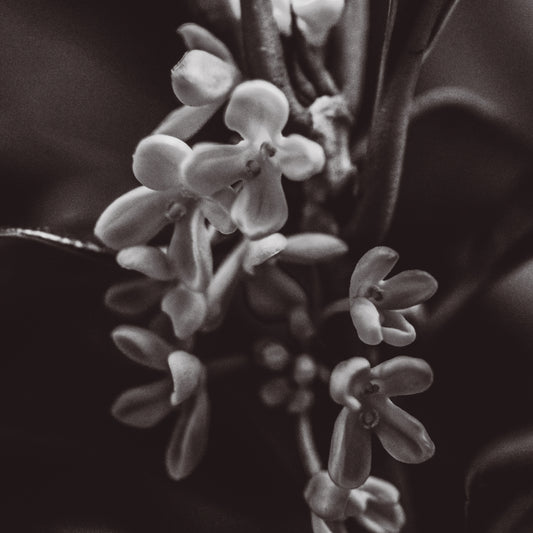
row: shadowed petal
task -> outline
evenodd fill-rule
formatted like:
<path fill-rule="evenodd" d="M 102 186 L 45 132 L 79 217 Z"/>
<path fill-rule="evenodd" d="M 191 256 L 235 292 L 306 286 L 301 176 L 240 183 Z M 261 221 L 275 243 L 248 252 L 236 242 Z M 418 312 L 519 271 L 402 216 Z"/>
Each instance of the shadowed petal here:
<path fill-rule="evenodd" d="M 145 243 L 152 239 L 169 221 L 165 216 L 167 205 L 172 197 L 168 194 L 155 192 L 145 187 L 137 187 L 118 198 L 108 206 L 100 216 L 94 230 L 96 236 L 105 244 L 111 248 L 118 249 Z"/>
<path fill-rule="evenodd" d="M 118 326 L 112 333 L 112 338 L 118 349 L 132 360 L 143 365 L 153 368 L 164 370 L 167 368 L 167 359 L 172 350 L 171 346 L 159 336 L 146 329 L 135 326 Z"/>
<path fill-rule="evenodd" d="M 191 208 L 182 218 L 175 223 L 175 227 L 167 253 L 172 268 L 177 275 L 177 278 L 193 291 L 202 290 L 206 288 L 212 276 L 212 256 L 208 233 L 202 212 L 198 209 Z"/>
<path fill-rule="evenodd" d="M 340 404 L 353 411 L 359 411 L 361 407 L 358 397 L 363 394 L 370 381 L 371 373 L 370 365 L 369 361 L 361 357 L 355 357 L 344 361 L 336 365 L 331 374 L 330 381 L 330 395 L 335 402 Z"/>
<path fill-rule="evenodd" d="M 166 134 L 183 140 L 187 140 L 200 131 L 200 130 L 209 120 L 223 104 L 223 99 L 206 105 L 196 107 L 186 106 L 180 107 L 169 114 L 154 131 L 153 134 Z"/>
<path fill-rule="evenodd" d="M 155 280 L 170 280 L 176 278 L 176 273 L 172 267 L 167 256 L 161 249 L 151 246 L 139 245 L 121 250 L 117 255 L 116 260 L 121 267 L 139 272 Z"/>
<path fill-rule="evenodd" d="M 211 143 L 198 143 L 193 148 L 192 154 L 185 162 L 183 168 L 185 179 L 189 187 L 198 194 L 204 196 L 209 196 L 247 177 L 247 170 L 246 163 L 256 155 L 248 142 L 244 141 L 234 145 L 230 145 Z"/>
<path fill-rule="evenodd" d="M 388 344 L 398 347 L 402 347 L 412 343 L 416 337 L 416 329 L 408 322 L 400 311 L 381 311 L 382 321 L 382 330 L 383 340 Z"/>
<path fill-rule="evenodd" d="M 171 353 L 168 357 L 168 365 L 170 369 L 174 386 L 174 390 L 170 400 L 173 406 L 177 406 L 186 400 L 197 390 L 205 378 L 205 370 L 203 365 L 197 357 L 184 351 L 179 350 Z"/>
<path fill-rule="evenodd" d="M 387 247 L 381 246 L 373 248 L 364 254 L 358 262 L 351 277 L 349 294 L 351 299 L 364 295 L 364 291 L 369 287 L 376 284 L 384 278 L 392 269 L 398 260 L 398 253 Z"/>
<path fill-rule="evenodd" d="M 188 49 L 191 50 L 196 49 L 204 51 L 214 55 L 227 62 L 234 64 L 233 56 L 230 51 L 224 43 L 210 32 L 204 28 L 194 23 L 187 23 L 182 25 L 177 29 L 177 33 L 183 38 Z"/>
<path fill-rule="evenodd" d="M 112 415 L 118 420 L 124 424 L 139 428 L 148 428 L 155 425 L 168 415 L 172 408 L 169 399 L 170 394 L 172 390 L 172 383 L 170 379 L 166 378 L 165 379 L 146 385 L 127 390 L 117 398 L 111 409 Z"/>
<path fill-rule="evenodd" d="M 371 462 L 371 432 L 364 428 L 360 420 L 360 413 L 343 408 L 335 423 L 331 444 L 328 467 L 329 475 L 337 486 L 347 488 L 356 488 L 363 484 L 370 474 Z"/>
<path fill-rule="evenodd" d="M 114 312 L 121 314 L 133 316 L 141 314 L 147 311 L 159 303 L 165 291 L 166 284 L 154 280 L 143 278 L 119 283 L 112 286 L 106 291 L 105 298 L 105 305 Z"/>
<path fill-rule="evenodd" d="M 374 430 L 386 451 L 397 460 L 406 463 L 422 463 L 433 456 L 435 449 L 434 445 L 424 427 L 420 422 L 386 398 L 380 395 L 374 403 L 379 412 L 380 420 Z"/>
<path fill-rule="evenodd" d="M 313 533 L 347 533 L 347 529 L 343 522 L 335 521 L 326 521 L 321 518 L 315 514 L 311 512 L 311 517 L 312 529 Z"/>
<path fill-rule="evenodd" d="M 293 134 L 286 137 L 281 137 L 275 141 L 278 149 L 277 155 L 283 174 L 288 178 L 295 181 L 302 181 L 322 171 L 325 164 L 325 155 L 322 147 L 317 143 L 297 134 Z"/>
<path fill-rule="evenodd" d="M 375 499 L 379 500 L 382 504 L 395 504 L 399 502 L 400 498 L 400 492 L 394 485 L 382 479 L 372 476 L 370 476 L 364 484 L 360 488 L 360 490 L 367 492 Z"/>
<path fill-rule="evenodd" d="M 281 172 L 273 164 L 265 163 L 262 167 L 260 175 L 246 181 L 232 206 L 232 218 L 240 230 L 250 239 L 258 239 L 280 230 L 287 220 L 288 214 L 287 202 L 281 183 Z"/>
<path fill-rule="evenodd" d="M 403 356 L 399 356 L 384 362 L 371 369 L 372 382 L 380 386 L 380 392 L 390 397 L 415 394 L 422 392 L 429 388 L 433 380 L 433 373 L 428 363 L 422 359 Z"/>
<path fill-rule="evenodd" d="M 183 403 L 178 413 L 178 418 L 166 452 L 166 465 L 168 474 L 175 480 L 180 480 L 190 475 L 203 456 L 207 444 L 210 409 L 208 397 L 206 391 L 200 391 L 199 393 Z"/>
<path fill-rule="evenodd" d="M 346 243 L 340 239 L 331 235 L 320 233 L 300 233 L 288 237 L 285 249 L 281 252 L 280 257 L 283 261 L 302 264 L 313 264 L 334 259 L 344 254 L 348 251 L 348 247 Z"/>
<path fill-rule="evenodd" d="M 231 218 L 231 207 L 236 197 L 236 193 L 230 186 L 215 193 L 210 197 L 202 198 L 200 204 L 200 208 L 205 217 L 220 233 L 227 234 L 233 233 L 236 229 L 236 226 Z"/>
<path fill-rule="evenodd" d="M 237 132 L 245 139 L 255 143 L 277 140 L 287 122 L 289 114 L 289 106 L 286 98 L 280 90 L 270 83 L 263 80 L 254 80 L 241 83 L 233 91 L 225 113 L 225 121 L 228 128 Z"/>
<path fill-rule="evenodd" d="M 181 165 L 185 158 L 191 153 L 191 149 L 187 144 L 173 136 L 159 134 L 155 134 L 141 140 L 137 146 L 133 158 L 133 172 L 138 181 L 150 188 L 156 190 L 164 190 L 179 187 L 181 176 Z"/>
<path fill-rule="evenodd" d="M 369 345 L 377 345 L 383 340 L 382 329 L 380 321 L 380 314 L 374 304 L 364 297 L 359 297 L 350 302 L 350 314 L 357 333 L 361 341 Z"/>
<path fill-rule="evenodd" d="M 203 294 L 189 290 L 184 285 L 180 285 L 169 291 L 164 297 L 161 304 L 161 308 L 171 319 L 175 335 L 181 339 L 187 339 L 197 331 L 203 324 L 207 311 L 205 298 Z"/>
<path fill-rule="evenodd" d="M 379 286 L 382 291 L 382 299 L 377 304 L 380 309 L 404 309 L 421 303 L 429 299 L 436 291 L 438 287 L 437 281 L 427 272 L 419 270 L 408 270 L 400 273 L 382 282 Z"/>
<path fill-rule="evenodd" d="M 286 237 L 279 233 L 275 233 L 261 239 L 247 242 L 246 251 L 243 260 L 242 266 L 245 271 L 251 274 L 253 273 L 255 267 L 262 264 L 273 257 L 277 255 L 285 248 L 287 240 Z"/>
<path fill-rule="evenodd" d="M 305 499 L 313 513 L 324 520 L 331 521 L 340 521 L 346 518 L 345 512 L 351 489 L 342 488 L 336 485 L 330 477 L 327 471 L 321 470 L 313 475 L 306 486 L 304 494 Z"/>

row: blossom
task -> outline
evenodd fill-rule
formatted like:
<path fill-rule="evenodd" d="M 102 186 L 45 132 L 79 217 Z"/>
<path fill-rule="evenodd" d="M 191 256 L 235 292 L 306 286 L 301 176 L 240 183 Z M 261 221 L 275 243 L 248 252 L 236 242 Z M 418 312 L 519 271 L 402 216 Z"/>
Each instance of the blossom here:
<path fill-rule="evenodd" d="M 166 376 L 160 380 L 125 391 L 115 401 L 112 408 L 112 415 L 124 424 L 138 428 L 148 428 L 156 425 L 172 412 L 176 411 L 177 419 L 166 452 L 166 467 L 169 475 L 174 479 L 179 480 L 189 475 L 203 456 L 207 441 L 209 417 L 209 401 L 205 385 L 206 381 L 206 369 L 196 356 L 182 350 L 173 348 L 161 338 L 148 330 L 132 326 L 121 326 L 113 331 L 113 339 L 118 348 L 133 361 L 153 369 L 165 372 Z"/>
<path fill-rule="evenodd" d="M 326 471 L 319 471 L 310 480 L 305 491 L 305 498 L 312 512 L 312 523 L 314 533 L 337 533 L 340 529 L 339 525 L 348 518 L 353 518 L 361 525 L 373 533 L 398 533 L 405 523 L 405 514 L 399 500 L 399 492 L 393 485 L 381 479 L 374 477 L 369 477 L 361 487 L 353 489 L 338 487 L 331 479 Z"/>
<path fill-rule="evenodd" d="M 239 229 L 249 238 L 256 239 L 266 236 L 280 229 L 287 219 L 287 205 L 281 182 L 282 173 L 292 180 L 304 180 L 321 171 L 325 163 L 324 152 L 320 145 L 296 133 L 285 137 L 280 133 L 288 121 L 289 105 L 283 93 L 273 85 L 263 80 L 253 80 L 242 83 L 233 91 L 225 113 L 225 122 L 228 128 L 240 134 L 243 140 L 235 145 L 200 143 L 194 146 L 191 155 L 186 158 L 183 164 L 184 177 L 188 186 L 198 195 L 212 197 L 232 186 L 238 192 L 231 208 L 231 217 Z"/>
<path fill-rule="evenodd" d="M 189 50 L 171 71 L 172 87 L 176 96 L 184 105 L 169 114 L 157 128 L 154 132 L 171 135 L 183 140 L 187 140 L 199 131 L 224 103 L 233 89 L 242 80 L 242 75 L 237 66 L 231 53 L 225 44 L 207 30 L 193 23 L 188 23 L 178 27 L 178 32 L 184 40 L 186 45 Z"/>
<path fill-rule="evenodd" d="M 275 20 L 281 33 L 287 35 L 291 35 L 291 7 L 297 17 L 298 26 L 305 36 L 308 42 L 316 46 L 320 46 L 324 44 L 332 27 L 337 23 L 341 16 L 344 8 L 344 0 L 272 0 L 273 14 Z M 229 0 L 231 8 L 235 17 L 240 19 L 241 15 L 240 4 L 240 0 Z"/>
<path fill-rule="evenodd" d="M 398 259 L 398 254 L 390 248 L 381 246 L 369 250 L 358 262 L 351 277 L 349 293 L 351 317 L 359 337 L 366 344 L 375 345 L 383 341 L 394 346 L 405 346 L 415 341 L 416 333 L 414 328 L 407 320 L 404 315 L 405 310 L 423 302 L 430 298 L 437 291 L 437 282 L 429 273 L 418 270 L 410 270 L 402 272 L 386 280 L 382 279 L 392 270 Z"/>
<path fill-rule="evenodd" d="M 382 363 L 372 368 L 366 359 L 357 357 L 339 363 L 332 372 L 330 383 L 330 393 L 333 400 L 344 406 L 335 423 L 330 452 L 329 471 L 332 480 L 338 485 L 345 488 L 354 488 L 360 486 L 367 478 L 370 472 L 371 454 L 371 430 L 375 433 L 386 451 L 396 460 L 406 463 L 420 463 L 430 458 L 434 452 L 434 445 L 422 424 L 391 401 L 390 397 L 416 394 L 425 390 L 432 384 L 433 375 L 430 366 L 421 359 L 403 356 L 399 356 Z"/>

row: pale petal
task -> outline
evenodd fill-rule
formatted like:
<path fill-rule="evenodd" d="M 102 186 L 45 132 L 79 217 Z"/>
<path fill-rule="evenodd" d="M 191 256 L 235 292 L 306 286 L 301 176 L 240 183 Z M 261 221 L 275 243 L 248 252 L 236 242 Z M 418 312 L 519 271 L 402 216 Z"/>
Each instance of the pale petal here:
<path fill-rule="evenodd" d="M 311 513 L 312 529 L 313 533 L 347 533 L 346 525 L 342 522 L 334 521 L 325 521 L 313 513 Z"/>
<path fill-rule="evenodd" d="M 276 140 L 277 153 L 277 157 L 283 173 L 288 178 L 295 181 L 300 181 L 305 180 L 323 170 L 325 163 L 325 156 L 323 148 L 317 143 L 297 134 L 293 134 L 286 137 L 282 136 Z"/>
<path fill-rule="evenodd" d="M 196 193 L 203 196 L 209 196 L 248 177 L 246 162 L 257 155 L 245 141 L 235 145 L 230 145 L 211 143 L 198 143 L 193 148 L 192 154 L 186 161 L 182 169 L 188 186 Z"/>
<path fill-rule="evenodd" d="M 334 483 L 340 487 L 349 488 L 356 488 L 363 484 L 370 474 L 371 462 L 371 432 L 364 428 L 359 417 L 360 413 L 343 408 L 335 423 L 331 443 L 328 468 L 329 474 Z"/>
<path fill-rule="evenodd" d="M 312 512 L 319 517 L 328 521 L 340 521 L 346 519 L 345 512 L 351 489 L 342 488 L 336 485 L 331 479 L 327 471 L 322 470 L 314 474 L 305 488 L 304 497 Z"/>
<path fill-rule="evenodd" d="M 230 63 L 234 63 L 233 57 L 230 51 L 224 43 L 210 32 L 204 28 L 194 23 L 187 23 L 182 25 L 177 29 L 177 33 L 182 36 L 188 49 L 191 50 L 196 49 L 205 51 L 218 57 Z"/>
<path fill-rule="evenodd" d="M 350 303 L 350 314 L 357 333 L 361 341 L 369 345 L 377 345 L 383 340 L 382 329 L 380 319 L 380 314 L 374 304 L 367 299 L 362 297 L 354 298 Z"/>
<path fill-rule="evenodd" d="M 171 397 L 171 401 L 172 405 L 177 406 L 193 395 L 198 389 L 205 379 L 205 369 L 203 365 L 197 357 L 185 351 L 178 350 L 171 353 L 168 357 L 168 365 L 170 369 L 174 386 L 174 390 Z"/>
<path fill-rule="evenodd" d="M 203 324 L 207 311 L 205 298 L 203 294 L 189 290 L 184 285 L 180 285 L 175 288 L 167 292 L 162 301 L 161 308 L 170 318 L 172 322 L 175 335 L 180 339 L 187 339 L 197 331 Z"/>
<path fill-rule="evenodd" d="M 230 186 L 215 193 L 209 198 L 202 198 L 200 204 L 200 208 L 202 212 L 211 225 L 215 227 L 220 233 L 227 234 L 233 233 L 237 228 L 231 218 L 231 207 L 236 197 L 236 193 Z"/>
<path fill-rule="evenodd" d="M 423 302 L 427 300 L 434 295 L 438 287 L 438 283 L 429 273 L 419 270 L 408 270 L 400 273 L 382 282 L 379 286 L 382 291 L 382 299 L 376 304 L 383 309 L 405 309 Z"/>
<path fill-rule="evenodd" d="M 344 5 L 344 0 L 293 0 L 292 4 L 295 14 L 300 18 L 302 23 L 300 26 L 304 33 L 308 42 L 316 46 L 320 46 L 324 44 L 331 29 L 338 21 L 343 11 Z"/>
<path fill-rule="evenodd" d="M 241 83 L 233 91 L 225 113 L 225 121 L 228 128 L 237 132 L 245 139 L 257 144 L 266 141 L 271 141 L 278 138 L 287 122 L 289 114 L 289 107 L 287 99 L 279 89 L 270 83 L 263 80 L 254 80 Z"/>
<path fill-rule="evenodd" d="M 116 260 L 121 267 L 139 272 L 155 280 L 170 280 L 176 278 L 176 273 L 169 261 L 167 256 L 161 249 L 151 246 L 139 245 L 121 250 L 117 255 Z"/>
<path fill-rule="evenodd" d="M 398 347 L 402 347 L 412 343 L 416 338 L 416 330 L 405 318 L 400 311 L 381 311 L 382 323 L 382 333 L 384 342 L 390 345 Z"/>
<path fill-rule="evenodd" d="M 194 136 L 209 120 L 223 104 L 223 99 L 206 105 L 196 107 L 188 106 L 184 106 L 177 109 L 170 113 L 159 125 L 152 134 L 166 134 L 183 140 L 187 140 Z"/>
<path fill-rule="evenodd" d="M 380 395 L 376 398 L 375 407 L 379 413 L 380 420 L 374 430 L 386 451 L 397 460 L 406 463 L 421 463 L 431 458 L 435 452 L 435 447 L 424 427 L 420 422 L 386 398 Z"/>
<path fill-rule="evenodd" d="M 168 194 L 156 192 L 145 187 L 137 187 L 117 199 L 105 209 L 96 223 L 94 233 L 104 244 L 113 249 L 119 249 L 145 243 L 152 239 L 169 221 L 165 216 L 166 209 L 171 198 Z"/>
<path fill-rule="evenodd" d="M 330 395 L 334 401 L 353 411 L 359 411 L 361 408 L 361 404 L 358 398 L 363 395 L 370 382 L 371 373 L 370 364 L 365 358 L 359 357 L 355 357 L 344 361 L 336 365 L 331 374 L 330 381 Z"/>
<path fill-rule="evenodd" d="M 166 284 L 149 279 L 143 278 L 119 283 L 112 286 L 106 291 L 105 298 L 105 304 L 108 308 L 117 313 L 131 316 L 135 316 L 146 312 L 160 302 L 165 290 Z"/>
<path fill-rule="evenodd" d="M 113 330 L 112 334 L 112 338 L 118 349 L 132 360 L 143 365 L 153 368 L 164 370 L 167 368 L 167 359 L 172 350 L 171 346 L 163 339 L 149 330 L 135 326 L 126 325 L 120 326 Z"/>
<path fill-rule="evenodd" d="M 159 134 L 155 134 L 147 137 L 140 141 L 133 156 L 133 172 L 136 178 L 145 186 L 155 190 L 165 190 L 179 187 L 181 183 L 181 166 L 185 158 L 191 153 L 191 149 L 186 143 L 175 137 L 169 135 Z"/>
<path fill-rule="evenodd" d="M 398 260 L 399 256 L 395 251 L 387 247 L 381 246 L 373 248 L 364 254 L 358 262 L 351 276 L 349 293 L 351 299 L 361 296 L 365 296 L 364 291 L 382 280 L 392 269 Z"/>
<path fill-rule="evenodd" d="M 277 255 L 285 248 L 287 241 L 286 237 L 279 233 L 275 233 L 261 239 L 253 241 L 248 241 L 245 254 L 242 265 L 245 271 L 251 274 L 253 273 L 255 267 L 262 264 L 273 257 Z"/>
<path fill-rule="evenodd" d="M 371 369 L 372 382 L 378 385 L 380 392 L 390 397 L 415 394 L 425 391 L 432 384 L 433 378 L 433 373 L 431 368 L 427 362 L 421 359 L 404 356 L 399 356 L 382 363 Z"/>
<path fill-rule="evenodd" d="M 235 66 L 222 60 L 213 54 L 200 50 L 193 50 L 186 53 L 171 72 L 172 87 L 177 98 L 183 103 L 190 106 L 200 106 L 226 99 L 240 78 L 240 73 Z"/>
<path fill-rule="evenodd" d="M 291 31 L 291 11 L 290 13 L 291 1 L 289 0 L 271 0 L 273 9 L 273 15 L 279 30 L 282 34 L 286 35 L 290 35 Z"/>
<path fill-rule="evenodd" d="M 208 397 L 206 391 L 201 391 L 196 395 L 184 402 L 180 408 L 177 421 L 169 442 L 166 453 L 166 465 L 167 471 L 171 478 L 178 480 L 182 479 L 191 474 L 203 456 L 207 445 L 210 410 Z"/>
<path fill-rule="evenodd" d="M 346 243 L 340 239 L 331 235 L 320 233 L 300 233 L 288 237 L 286 246 L 280 255 L 280 259 L 287 262 L 302 264 L 315 264 L 320 262 L 332 260 L 343 255 L 348 251 L 348 247 Z"/>
<path fill-rule="evenodd" d="M 258 176 L 246 181 L 232 206 L 231 214 L 234 221 L 243 234 L 252 239 L 258 239 L 280 230 L 287 220 L 288 214 L 288 208 L 281 182 L 281 172 L 273 165 L 267 162 L 263 164 L 261 172 Z"/>
<path fill-rule="evenodd" d="M 207 286 L 212 276 L 212 256 L 208 233 L 203 215 L 200 210 L 191 208 L 182 218 L 175 223 L 174 231 L 168 249 L 167 254 L 173 271 L 177 274 L 177 278 L 193 291 L 204 290 Z"/>
<path fill-rule="evenodd" d="M 172 408 L 169 400 L 169 396 L 172 390 L 172 384 L 170 379 L 166 378 L 165 379 L 149 384 L 130 389 L 121 394 L 114 403 L 111 410 L 113 416 L 118 420 L 124 424 L 139 428 L 148 428 L 155 425 L 168 415 Z"/>

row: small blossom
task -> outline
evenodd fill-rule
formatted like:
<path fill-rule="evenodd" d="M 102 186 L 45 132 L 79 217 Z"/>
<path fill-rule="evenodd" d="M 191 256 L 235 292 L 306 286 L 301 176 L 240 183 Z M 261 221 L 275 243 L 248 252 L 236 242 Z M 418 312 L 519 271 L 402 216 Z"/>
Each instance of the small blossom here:
<path fill-rule="evenodd" d="M 326 471 L 319 471 L 310 479 L 305 491 L 305 498 L 312 512 L 313 533 L 336 533 L 343 530 L 341 526 L 347 518 L 353 518 L 361 525 L 373 533 L 399 533 L 405 522 L 405 514 L 399 500 L 399 492 L 392 484 L 375 477 L 369 477 L 361 487 L 353 489 L 339 487 L 333 482 Z"/>
<path fill-rule="evenodd" d="M 242 80 L 242 75 L 237 66 L 231 53 L 224 43 L 207 30 L 193 23 L 188 23 L 181 26 L 178 30 L 189 50 L 171 71 L 172 87 L 177 97 L 184 105 L 168 115 L 154 132 L 171 135 L 183 140 L 189 139 L 200 130 L 225 102 L 233 89 Z"/>
<path fill-rule="evenodd" d="M 281 182 L 282 173 L 292 180 L 303 180 L 321 171 L 325 162 L 324 152 L 318 144 L 296 134 L 286 137 L 280 134 L 288 119 L 289 109 L 288 103 L 282 92 L 270 83 L 262 80 L 255 80 L 241 83 L 232 93 L 225 115 L 225 121 L 228 128 L 240 134 L 243 140 L 235 145 L 201 143 L 194 146 L 192 154 L 184 161 L 183 169 L 188 186 L 199 195 L 212 197 L 232 186 L 239 191 L 231 209 L 231 217 L 239 229 L 250 239 L 262 238 L 278 230 L 285 224 L 287 217 L 287 205 Z"/>
<path fill-rule="evenodd" d="M 189 475 L 201 459 L 206 448 L 209 417 L 209 402 L 205 386 L 206 378 L 205 367 L 197 357 L 185 351 L 171 347 L 166 341 L 148 330 L 132 326 L 122 326 L 113 331 L 113 339 L 118 348 L 133 361 L 148 367 L 165 372 L 167 376 L 155 382 L 128 390 L 121 394 L 113 404 L 112 411 L 113 416 L 124 424 L 138 428 L 148 428 L 157 424 L 172 412 L 176 410 L 177 418 L 166 452 L 166 465 L 169 475 L 174 479 L 179 480 Z"/>
<path fill-rule="evenodd" d="M 398 253 L 387 247 L 375 247 L 369 251 L 359 260 L 352 274 L 349 293 L 350 297 L 350 314 L 359 337 L 365 344 L 376 345 L 383 341 L 394 346 L 406 346 L 416 339 L 416 331 L 404 315 L 405 311 L 429 299 L 437 291 L 437 282 L 429 273 L 418 270 L 404 271 L 384 281 L 384 279 L 398 261 Z"/>
<path fill-rule="evenodd" d="M 388 453 L 396 460 L 407 463 L 420 463 L 430 458 L 434 452 L 434 445 L 422 424 L 391 401 L 390 397 L 416 394 L 424 391 L 432 384 L 433 375 L 430 367 L 424 360 L 403 356 L 399 356 L 371 368 L 369 362 L 365 358 L 356 357 L 338 364 L 332 372 L 330 383 L 330 393 L 333 400 L 344 406 L 335 424 L 330 450 L 329 473 L 334 482 L 341 487 L 352 488 L 360 486 L 367 478 L 370 472 L 371 458 L 371 431 L 375 433 Z"/>

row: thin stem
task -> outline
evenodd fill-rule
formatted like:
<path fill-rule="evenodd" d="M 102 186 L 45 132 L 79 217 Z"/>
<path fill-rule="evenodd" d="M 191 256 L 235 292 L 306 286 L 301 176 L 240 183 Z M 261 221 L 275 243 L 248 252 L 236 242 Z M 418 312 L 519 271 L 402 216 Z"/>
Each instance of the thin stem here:
<path fill-rule="evenodd" d="M 298 415 L 296 433 L 299 452 L 301 456 L 304 468 L 308 476 L 311 477 L 322 469 L 322 465 L 313 435 L 311 421 L 308 413 L 306 412 Z"/>

